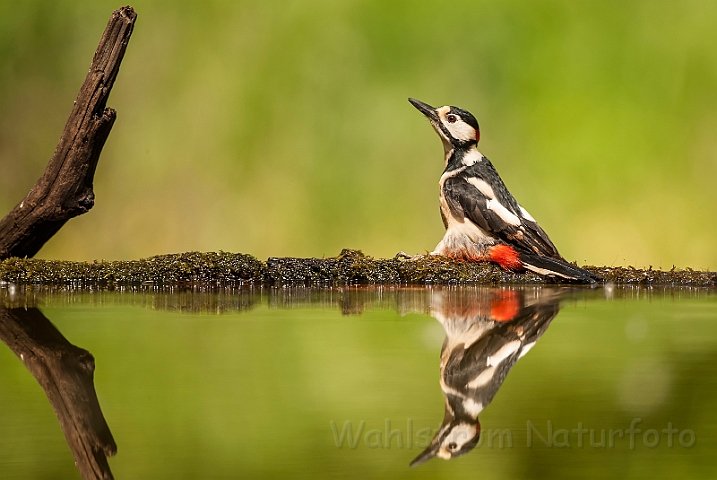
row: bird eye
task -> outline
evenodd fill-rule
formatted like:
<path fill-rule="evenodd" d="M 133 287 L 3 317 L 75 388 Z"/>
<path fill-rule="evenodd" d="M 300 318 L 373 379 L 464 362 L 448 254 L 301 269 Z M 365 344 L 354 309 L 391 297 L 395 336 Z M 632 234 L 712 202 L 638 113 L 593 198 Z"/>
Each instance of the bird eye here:
<path fill-rule="evenodd" d="M 457 444 L 454 442 L 450 442 L 448 446 L 448 449 L 453 450 L 457 448 Z"/>
<path fill-rule="evenodd" d="M 449 123 L 455 123 L 457 120 L 457 116 L 452 114 L 448 114 L 446 118 Z"/>

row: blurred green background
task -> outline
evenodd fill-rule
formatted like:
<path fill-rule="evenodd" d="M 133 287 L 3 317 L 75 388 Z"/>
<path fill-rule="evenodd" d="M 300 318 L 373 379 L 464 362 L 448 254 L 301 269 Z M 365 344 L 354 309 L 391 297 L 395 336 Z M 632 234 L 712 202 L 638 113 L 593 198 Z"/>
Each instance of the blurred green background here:
<path fill-rule="evenodd" d="M 330 256 L 349 246 L 375 256 L 391 256 L 400 250 L 416 253 L 432 249 L 442 236 L 436 185 L 442 169 L 442 146 L 423 117 L 405 101 L 409 95 L 435 105 L 454 104 L 474 112 L 482 127 L 481 151 L 491 159 L 518 200 L 539 220 L 567 258 L 598 264 L 717 269 L 715 182 L 717 178 L 717 1 L 500 1 L 411 2 L 357 1 L 133 1 L 139 20 L 109 104 L 118 110 L 118 120 L 104 150 L 95 178 L 96 206 L 90 213 L 70 222 L 41 250 L 39 257 L 70 259 L 125 259 L 190 250 L 247 252 L 257 256 Z M 38 178 L 51 155 L 111 11 L 121 4 L 105 1 L 2 1 L 0 24 L 0 212 L 11 210 Z"/>

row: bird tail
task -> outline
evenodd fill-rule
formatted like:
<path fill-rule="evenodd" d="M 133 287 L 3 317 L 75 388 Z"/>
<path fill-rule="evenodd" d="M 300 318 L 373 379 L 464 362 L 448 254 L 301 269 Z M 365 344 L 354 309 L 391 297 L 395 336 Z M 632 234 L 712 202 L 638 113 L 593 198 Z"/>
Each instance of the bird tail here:
<path fill-rule="evenodd" d="M 550 257 L 541 256 L 520 252 L 519 257 L 523 267 L 528 270 L 532 271 L 541 275 L 562 277 L 566 279 L 573 280 L 583 283 L 596 283 L 602 280 L 601 277 L 578 267 L 566 261 Z"/>

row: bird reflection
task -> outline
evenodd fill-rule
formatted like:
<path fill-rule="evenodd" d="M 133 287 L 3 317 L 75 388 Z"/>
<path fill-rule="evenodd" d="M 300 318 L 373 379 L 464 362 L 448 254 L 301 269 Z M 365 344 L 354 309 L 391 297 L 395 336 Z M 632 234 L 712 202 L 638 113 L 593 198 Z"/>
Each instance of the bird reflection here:
<path fill-rule="evenodd" d="M 565 292 L 557 289 L 536 288 L 527 290 L 507 289 L 447 290 L 434 292 L 430 301 L 430 314 L 441 323 L 446 334 L 440 357 L 440 384 L 445 396 L 445 414 L 442 424 L 429 445 L 410 465 L 415 466 L 436 456 L 447 460 L 471 451 L 479 442 L 481 429 L 479 414 L 492 400 L 508 373 L 515 363 L 531 349 L 546 330 L 560 309 L 560 299 Z"/>

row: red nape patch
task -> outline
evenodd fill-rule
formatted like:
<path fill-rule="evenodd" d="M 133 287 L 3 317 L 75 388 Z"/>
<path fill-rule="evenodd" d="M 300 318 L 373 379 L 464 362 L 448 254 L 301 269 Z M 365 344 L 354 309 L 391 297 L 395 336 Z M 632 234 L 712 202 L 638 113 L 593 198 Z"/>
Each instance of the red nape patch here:
<path fill-rule="evenodd" d="M 500 244 L 489 248 L 489 253 L 488 253 L 490 261 L 497 263 L 503 268 L 507 270 L 522 270 L 523 268 L 522 262 L 520 261 L 518 252 L 513 248 L 505 244 Z"/>
<path fill-rule="evenodd" d="M 500 322 L 506 322 L 512 320 L 520 311 L 520 296 L 518 292 L 513 290 L 504 290 L 497 292 L 491 300 L 490 315 L 492 320 Z"/>

